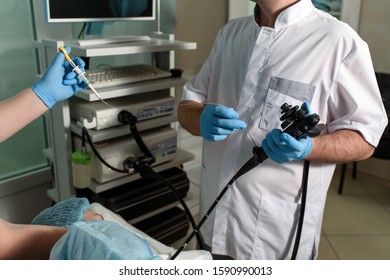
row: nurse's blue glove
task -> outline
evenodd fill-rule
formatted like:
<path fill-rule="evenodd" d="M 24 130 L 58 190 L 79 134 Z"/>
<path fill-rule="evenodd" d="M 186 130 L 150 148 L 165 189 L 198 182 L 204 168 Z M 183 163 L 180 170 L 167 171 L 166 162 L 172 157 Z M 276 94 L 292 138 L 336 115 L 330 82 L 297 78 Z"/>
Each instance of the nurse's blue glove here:
<path fill-rule="evenodd" d="M 73 72 L 69 62 L 65 60 L 64 54 L 62 52 L 58 52 L 52 63 L 48 68 L 42 78 L 32 86 L 32 89 L 48 108 L 52 108 L 57 102 L 64 100 L 74 95 L 82 89 L 85 89 L 87 86 L 81 78 L 77 77 L 77 73 Z M 79 66 L 80 70 L 84 71 L 85 64 L 83 60 L 79 58 L 74 58 L 73 60 L 75 64 Z M 66 47 L 66 49 L 69 54 L 71 50 L 70 47 Z"/>
<path fill-rule="evenodd" d="M 269 158 L 278 163 L 283 163 L 296 160 L 302 160 L 308 156 L 312 149 L 312 140 L 310 137 L 306 136 L 298 140 L 286 133 L 282 133 L 281 129 L 275 129 L 270 132 L 262 142 L 262 146 L 265 152 Z"/>
<path fill-rule="evenodd" d="M 238 118 L 238 114 L 234 109 L 221 105 L 208 104 L 205 107 L 201 115 L 200 120 L 200 124 L 201 136 L 205 139 L 209 141 L 221 141 L 238 129 L 246 129 L 246 123 L 237 119 Z"/>
<path fill-rule="evenodd" d="M 68 228 L 74 223 L 78 221 L 82 221 L 85 213 L 88 209 L 90 205 L 88 200 L 85 198 L 72 198 L 56 203 L 55 205 L 44 210 L 40 213 L 33 219 L 32 224 L 39 225 L 48 225 L 53 226 L 64 227 Z"/>

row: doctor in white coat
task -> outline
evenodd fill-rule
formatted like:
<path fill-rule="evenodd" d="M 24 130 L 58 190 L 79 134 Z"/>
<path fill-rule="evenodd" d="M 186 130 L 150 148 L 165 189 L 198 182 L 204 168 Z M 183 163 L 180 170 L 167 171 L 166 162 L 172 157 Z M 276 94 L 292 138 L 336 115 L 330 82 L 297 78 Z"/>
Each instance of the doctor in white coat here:
<path fill-rule="evenodd" d="M 310 0 L 258 0 L 253 16 L 232 20 L 219 31 L 209 57 L 197 75 L 185 85 L 182 100 L 178 111 L 180 124 L 191 133 L 203 137 L 200 215 L 205 213 L 219 193 L 242 165 L 252 156 L 253 143 L 243 128 L 247 130 L 258 146 L 263 146 L 269 159 L 241 177 L 232 185 L 202 228 L 205 243 L 210 246 L 213 254 L 228 256 L 235 259 L 289 259 L 292 254 L 301 200 L 301 186 L 304 160 L 311 160 L 305 218 L 297 259 L 316 259 L 318 252 L 323 212 L 328 188 L 335 168 L 336 163 L 364 160 L 371 156 L 387 123 L 387 119 L 377 84 L 368 46 L 350 27 L 327 14 L 315 8 Z M 311 110 L 319 115 L 326 126 L 319 137 L 295 140 L 280 131 L 280 106 L 284 103 L 301 106 L 305 102 L 311 104 Z"/>

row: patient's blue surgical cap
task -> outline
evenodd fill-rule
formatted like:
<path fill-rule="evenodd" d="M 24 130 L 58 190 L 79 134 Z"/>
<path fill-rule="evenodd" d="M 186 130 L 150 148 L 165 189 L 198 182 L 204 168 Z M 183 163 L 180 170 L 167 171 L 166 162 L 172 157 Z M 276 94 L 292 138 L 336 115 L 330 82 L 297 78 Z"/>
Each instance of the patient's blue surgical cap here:
<path fill-rule="evenodd" d="M 33 219 L 32 224 L 41 225 L 48 225 L 62 227 L 70 227 L 74 223 L 78 221 L 82 221 L 86 210 L 89 208 L 89 203 L 88 199 L 84 198 L 72 198 L 57 203 L 53 206 L 44 210 L 40 213 Z"/>
<path fill-rule="evenodd" d="M 156 260 L 161 258 L 154 255 L 149 245 L 145 240 L 131 232 L 122 226 L 116 223 L 108 221 L 97 221 L 93 220 L 88 222 L 77 222 L 72 225 L 64 236 L 56 243 L 51 251 L 50 259 L 61 260 Z"/>

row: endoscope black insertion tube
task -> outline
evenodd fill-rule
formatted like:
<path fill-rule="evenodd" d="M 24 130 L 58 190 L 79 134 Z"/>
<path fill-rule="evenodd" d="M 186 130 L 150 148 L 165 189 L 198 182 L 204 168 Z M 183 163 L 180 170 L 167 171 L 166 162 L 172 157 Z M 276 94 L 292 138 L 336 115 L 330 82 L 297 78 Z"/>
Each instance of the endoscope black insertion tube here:
<path fill-rule="evenodd" d="M 296 237 L 295 241 L 292 255 L 291 260 L 296 260 L 297 255 L 299 247 L 302 231 L 304 219 L 306 203 L 307 194 L 308 186 L 308 179 L 309 173 L 310 161 L 305 161 L 304 163 L 304 167 L 302 181 L 302 188 L 301 201 L 300 214 L 296 232 Z"/>
<path fill-rule="evenodd" d="M 239 170 L 222 190 L 212 204 L 197 226 L 184 242 L 183 244 L 175 253 L 169 260 L 174 260 L 188 245 L 191 240 L 199 231 L 202 226 L 224 195 L 229 189 L 232 184 L 240 177 L 261 163 L 268 158 L 268 157 L 263 150 L 262 147 L 255 146 L 253 149 L 253 157 L 246 162 Z"/>

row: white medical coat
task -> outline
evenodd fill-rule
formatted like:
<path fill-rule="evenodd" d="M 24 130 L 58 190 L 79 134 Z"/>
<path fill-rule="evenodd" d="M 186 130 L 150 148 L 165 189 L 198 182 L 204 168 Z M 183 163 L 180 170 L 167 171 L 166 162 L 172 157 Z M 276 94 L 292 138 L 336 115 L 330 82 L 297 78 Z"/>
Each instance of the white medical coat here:
<path fill-rule="evenodd" d="M 270 130 L 280 127 L 280 106 L 284 103 L 300 106 L 305 100 L 311 103 L 313 112 L 318 113 L 326 127 L 324 134 L 343 129 L 358 130 L 367 142 L 376 146 L 387 123 L 387 119 L 376 81 L 368 47 L 350 27 L 327 14 L 314 8 L 310 0 L 302 0 L 279 14 L 274 28 L 259 27 L 251 16 L 232 20 L 219 32 L 209 57 L 197 75 L 185 85 L 182 99 L 208 103 L 217 103 L 234 108 L 239 114 L 239 119 L 247 122 L 247 128 L 258 146 Z M 212 253 L 227 255 L 237 259 L 287 259 L 291 257 L 300 207 L 303 161 L 278 164 L 269 159 L 237 180 L 223 198 L 202 229 L 206 244 L 212 245 Z M 222 142 L 203 142 L 201 183 L 201 217 L 206 212 L 218 194 L 237 171 L 252 155 L 253 144 L 245 131 L 237 131 Z M 309 259 L 317 256 L 323 212 L 328 189 L 336 164 L 312 161 L 310 170 L 305 220 L 297 259 Z"/>

